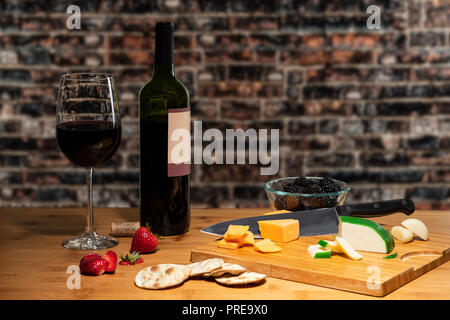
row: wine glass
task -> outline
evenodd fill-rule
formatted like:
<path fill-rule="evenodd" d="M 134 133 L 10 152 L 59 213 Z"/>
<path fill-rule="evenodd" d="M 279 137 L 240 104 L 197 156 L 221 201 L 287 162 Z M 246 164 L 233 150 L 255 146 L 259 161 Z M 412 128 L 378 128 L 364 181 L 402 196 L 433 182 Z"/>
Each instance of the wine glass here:
<path fill-rule="evenodd" d="M 80 236 L 62 241 L 62 245 L 69 249 L 93 250 L 109 248 L 118 244 L 118 240 L 112 237 L 99 235 L 95 229 L 93 210 L 92 185 L 93 168 L 102 164 L 112 157 L 118 148 L 121 140 L 121 126 L 116 89 L 111 75 L 99 73 L 74 73 L 61 75 L 59 86 L 56 117 L 56 136 L 58 145 L 61 151 L 72 163 L 86 168 L 87 178 L 87 194 L 88 198 L 87 213 L 87 222 L 85 232 Z"/>

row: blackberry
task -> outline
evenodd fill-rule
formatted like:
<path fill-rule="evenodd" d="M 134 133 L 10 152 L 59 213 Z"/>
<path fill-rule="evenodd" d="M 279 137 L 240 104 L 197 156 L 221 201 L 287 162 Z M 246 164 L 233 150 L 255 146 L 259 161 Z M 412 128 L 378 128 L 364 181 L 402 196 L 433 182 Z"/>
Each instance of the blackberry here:
<path fill-rule="evenodd" d="M 300 188 L 295 182 L 286 183 L 288 184 L 284 185 L 283 190 L 284 192 L 295 193 L 301 193 L 301 189 Z"/>
<path fill-rule="evenodd" d="M 312 194 L 323 193 L 323 190 L 321 186 L 315 181 L 313 181 L 309 186 L 307 190 L 307 193 Z"/>
<path fill-rule="evenodd" d="M 337 192 L 341 189 L 339 187 L 332 179 L 328 178 L 325 178 L 318 180 L 318 183 L 322 190 L 323 190 L 322 193 L 330 193 Z"/>
<path fill-rule="evenodd" d="M 298 177 L 291 181 L 278 186 L 278 188 L 285 192 L 291 193 L 312 194 L 331 193 L 340 191 L 340 186 L 331 179 L 330 178 L 316 179 L 309 179 L 305 177 Z M 320 197 L 316 197 L 300 199 L 299 197 L 293 196 L 282 196 L 276 195 L 274 201 L 274 205 L 277 210 L 290 210 L 295 211 L 324 207 L 333 207 L 337 205 L 338 196 Z"/>
<path fill-rule="evenodd" d="M 292 182 L 295 184 L 300 187 L 309 185 L 311 182 L 311 180 L 310 180 L 305 177 L 298 177 Z"/>
<path fill-rule="evenodd" d="M 297 177 L 296 179 L 288 183 L 283 186 L 282 190 L 286 192 L 293 193 L 313 194 L 318 193 L 329 193 L 336 192 L 340 190 L 340 188 L 332 179 L 328 178 L 319 179 L 315 180 L 311 179 L 311 180 L 304 177 Z"/>

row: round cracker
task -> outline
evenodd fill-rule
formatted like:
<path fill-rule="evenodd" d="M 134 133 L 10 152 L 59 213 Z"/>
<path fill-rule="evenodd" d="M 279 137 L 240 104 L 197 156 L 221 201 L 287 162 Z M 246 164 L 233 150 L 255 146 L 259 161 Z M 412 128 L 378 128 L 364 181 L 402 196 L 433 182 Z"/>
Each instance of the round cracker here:
<path fill-rule="evenodd" d="M 209 259 L 197 262 L 188 265 L 186 266 L 192 269 L 191 276 L 190 274 L 191 277 L 196 276 L 202 275 L 206 273 L 210 273 L 210 272 L 219 268 L 224 264 L 224 260 L 220 258 L 213 258 Z"/>
<path fill-rule="evenodd" d="M 221 267 L 209 273 L 203 274 L 204 277 L 219 277 L 225 274 L 236 275 L 238 275 L 246 271 L 246 268 L 240 265 L 236 264 L 228 263 L 224 263 Z"/>
<path fill-rule="evenodd" d="M 266 276 L 267 275 L 254 272 L 244 272 L 239 275 L 235 276 L 227 276 L 227 275 L 220 277 L 216 277 L 215 279 L 218 283 L 229 286 L 234 286 L 250 284 L 254 284 L 262 282 L 266 277 Z"/>
<path fill-rule="evenodd" d="M 188 278 L 191 273 L 192 269 L 183 265 L 171 264 L 157 264 L 159 265 L 152 266 L 145 268 L 138 272 L 135 278 L 135 284 L 139 287 L 147 289 L 161 289 L 174 286 L 179 284 L 183 282 Z"/>

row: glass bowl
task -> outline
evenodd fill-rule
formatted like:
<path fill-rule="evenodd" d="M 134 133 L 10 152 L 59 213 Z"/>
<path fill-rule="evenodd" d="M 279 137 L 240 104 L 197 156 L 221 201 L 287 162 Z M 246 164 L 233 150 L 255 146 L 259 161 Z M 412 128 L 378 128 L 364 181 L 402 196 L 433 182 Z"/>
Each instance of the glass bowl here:
<path fill-rule="evenodd" d="M 329 193 L 305 194 L 284 192 L 282 188 L 286 184 L 292 181 L 299 177 L 288 177 L 284 178 L 281 178 L 267 182 L 264 185 L 265 190 L 271 206 L 272 210 L 287 210 L 294 211 L 307 210 L 328 207 L 335 207 L 343 204 L 350 188 L 346 183 L 338 180 L 332 179 L 340 188 L 340 191 Z M 319 179 L 324 179 L 320 177 L 305 177 L 310 180 Z"/>

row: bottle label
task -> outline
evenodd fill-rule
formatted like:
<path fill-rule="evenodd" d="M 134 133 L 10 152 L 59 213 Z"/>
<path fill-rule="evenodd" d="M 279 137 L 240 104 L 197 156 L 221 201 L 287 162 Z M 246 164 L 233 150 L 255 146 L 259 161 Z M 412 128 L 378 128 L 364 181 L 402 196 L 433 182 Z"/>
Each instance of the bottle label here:
<path fill-rule="evenodd" d="M 190 108 L 182 108 L 178 109 L 168 109 L 168 177 L 175 177 L 190 174 L 191 146 L 190 123 Z"/>

